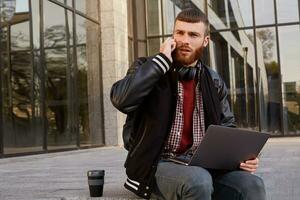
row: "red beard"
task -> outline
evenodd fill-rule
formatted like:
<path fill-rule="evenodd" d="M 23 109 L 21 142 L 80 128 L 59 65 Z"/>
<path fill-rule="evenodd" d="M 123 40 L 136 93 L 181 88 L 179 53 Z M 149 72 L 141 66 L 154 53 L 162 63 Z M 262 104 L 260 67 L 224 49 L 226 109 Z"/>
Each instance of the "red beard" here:
<path fill-rule="evenodd" d="M 174 51 L 172 53 L 173 60 L 177 63 L 179 63 L 183 65 L 189 65 L 193 63 L 194 62 L 199 59 L 202 54 L 204 47 L 201 46 L 201 47 L 197 49 L 196 49 L 193 53 L 191 48 L 185 45 L 178 45 Z M 182 55 L 182 52 L 185 52 L 191 54 L 189 55 Z"/>

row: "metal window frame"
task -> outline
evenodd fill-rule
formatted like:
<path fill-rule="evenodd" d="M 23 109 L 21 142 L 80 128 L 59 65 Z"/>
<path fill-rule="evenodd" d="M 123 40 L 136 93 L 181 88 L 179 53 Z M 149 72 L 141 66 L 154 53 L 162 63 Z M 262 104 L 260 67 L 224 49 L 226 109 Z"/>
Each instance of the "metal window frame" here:
<path fill-rule="evenodd" d="M 1 13 L 1 9 L 0 11 L 0 158 L 2 158 L 4 153 L 4 143 L 3 124 L 3 103 L 2 86 L 2 50 L 1 52 L 2 48 L 2 26 Z"/>
<path fill-rule="evenodd" d="M 256 28 L 255 11 L 255 7 L 254 0 L 251 0 L 252 10 L 252 14 L 253 28 L 252 26 L 253 32 L 253 39 L 254 47 L 255 67 L 255 74 L 256 78 L 255 83 L 256 94 L 255 97 L 256 103 L 256 107 L 257 109 L 255 110 L 256 116 L 256 123 L 258 124 L 258 128 L 260 132 L 261 130 L 261 120 L 260 116 L 261 110 L 260 106 L 259 89 L 260 75 L 258 65 L 257 47 L 256 32 L 257 26 Z"/>
<path fill-rule="evenodd" d="M 279 70 L 279 78 L 280 86 L 279 84 L 280 96 L 280 114 L 281 126 L 281 130 L 282 136 L 287 135 L 287 134 L 284 129 L 284 120 L 283 101 L 282 84 L 282 78 L 281 73 L 282 75 L 281 64 L 281 60 L 279 44 L 278 22 L 277 6 L 277 2 L 278 1 L 274 0 L 274 9 L 275 25 L 276 23 L 275 30 L 276 43 L 277 53 L 277 58 Z M 299 0 L 298 3 L 299 5 Z M 299 24 L 300 26 L 300 21 Z"/>
<path fill-rule="evenodd" d="M 70 11 L 76 13 L 76 14 L 81 16 L 91 21 L 92 21 L 97 24 L 100 25 L 100 22 L 99 21 L 95 19 L 90 17 L 82 12 L 78 10 L 76 10 L 75 3 L 75 2 L 76 1 L 72 0 L 72 4 L 73 8 L 56 0 L 47 0 Z"/>
<path fill-rule="evenodd" d="M 79 108 L 80 104 L 79 101 L 77 79 L 78 81 L 78 71 L 77 52 L 77 37 L 76 21 L 76 12 L 75 7 L 76 9 L 76 4 L 75 0 L 72 0 L 73 12 L 72 10 L 73 24 L 73 64 L 72 62 L 74 69 L 73 68 L 74 75 L 73 79 L 71 76 L 71 88 L 72 98 L 73 102 L 72 103 L 74 111 L 72 118 L 74 118 L 73 120 L 74 124 L 71 126 L 74 128 L 73 133 L 71 130 L 71 134 L 74 133 L 76 134 L 76 145 L 79 149 L 80 145 L 80 141 L 79 124 Z"/>
<path fill-rule="evenodd" d="M 48 149 L 47 124 L 47 107 L 45 99 L 46 99 L 46 65 L 45 58 L 44 39 L 44 0 L 39 0 L 39 10 L 40 34 L 40 53 L 39 66 L 41 70 L 40 72 L 41 78 L 41 96 L 39 100 L 42 101 L 41 104 L 41 113 L 42 123 L 43 141 L 43 150 L 48 153 Z"/>

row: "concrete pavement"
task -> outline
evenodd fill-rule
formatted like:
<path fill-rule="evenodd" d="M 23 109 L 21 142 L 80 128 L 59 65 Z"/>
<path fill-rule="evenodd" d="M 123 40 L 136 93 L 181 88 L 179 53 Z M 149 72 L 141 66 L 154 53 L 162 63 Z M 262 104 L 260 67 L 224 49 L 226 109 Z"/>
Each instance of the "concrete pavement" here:
<path fill-rule="evenodd" d="M 19 157 L 0 159 L 0 200 L 30 200 L 34 199 L 43 200 L 75 200 L 98 199 L 137 199 L 137 197 L 126 190 L 123 186 L 125 175 L 123 164 L 126 157 L 126 152 L 123 148 L 117 147 L 104 147 L 98 148 L 47 154 Z M 299 188 L 300 184 L 300 137 L 294 137 L 292 138 L 271 138 L 265 146 L 261 159 L 261 166 L 256 174 L 264 179 L 269 200 L 300 200 L 300 192 Z M 104 169 L 106 173 L 105 178 L 104 194 L 102 198 L 90 198 L 87 183 L 86 172 L 91 169 Z"/>

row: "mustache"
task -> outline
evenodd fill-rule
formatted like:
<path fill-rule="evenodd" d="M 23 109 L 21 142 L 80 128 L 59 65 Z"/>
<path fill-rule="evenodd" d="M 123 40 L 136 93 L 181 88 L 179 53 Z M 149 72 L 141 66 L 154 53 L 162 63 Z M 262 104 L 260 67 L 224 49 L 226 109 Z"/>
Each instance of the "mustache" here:
<path fill-rule="evenodd" d="M 192 47 L 191 49 L 188 45 L 184 44 L 177 44 L 176 49 L 177 50 L 185 50 L 192 51 Z"/>

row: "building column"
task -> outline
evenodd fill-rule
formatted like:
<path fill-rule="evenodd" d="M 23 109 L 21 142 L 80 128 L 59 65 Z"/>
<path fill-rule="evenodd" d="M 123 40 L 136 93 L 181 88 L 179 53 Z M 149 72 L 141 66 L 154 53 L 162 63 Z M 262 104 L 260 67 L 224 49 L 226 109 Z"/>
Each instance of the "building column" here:
<path fill-rule="evenodd" d="M 104 1 L 100 0 L 101 37 L 102 65 L 103 96 L 104 114 L 104 129 L 105 145 L 122 145 L 122 130 L 125 119 L 125 115 L 116 110 L 112 105 L 110 99 L 110 90 L 113 83 L 122 78 L 125 74 L 128 68 L 128 41 L 127 18 L 127 0 L 116 0 Z"/>

